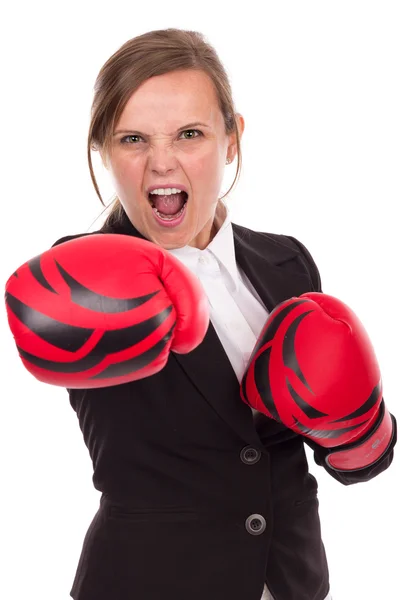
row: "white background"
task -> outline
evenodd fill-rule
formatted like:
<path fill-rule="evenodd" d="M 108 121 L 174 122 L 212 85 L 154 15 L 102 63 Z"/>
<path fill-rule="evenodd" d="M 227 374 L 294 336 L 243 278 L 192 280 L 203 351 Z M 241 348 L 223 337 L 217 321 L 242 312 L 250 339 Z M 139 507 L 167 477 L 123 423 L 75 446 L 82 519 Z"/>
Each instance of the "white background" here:
<path fill-rule="evenodd" d="M 20 264 L 45 250 L 60 236 L 97 229 L 104 218 L 92 224 L 103 208 L 91 185 L 86 160 L 86 138 L 94 80 L 104 61 L 127 40 L 148 30 L 171 27 L 200 30 L 215 47 L 231 78 L 237 109 L 247 120 L 243 140 L 244 165 L 241 180 L 229 200 L 234 222 L 259 230 L 294 235 L 307 246 L 319 266 L 324 291 L 347 302 L 363 321 L 375 347 L 383 375 L 384 396 L 391 411 L 399 417 L 399 243 L 398 239 L 400 132 L 400 3 L 367 0 L 244 2 L 236 8 L 234 2 L 97 2 L 20 2 L 1 11 L 2 221 L 0 277 L 3 283 Z M 90 483 L 93 469 L 65 389 L 43 385 L 26 372 L 19 360 L 3 309 L 1 316 L 1 549 L 2 557 L 1 594 L 5 599 L 67 600 L 85 532 L 97 507 L 99 496 Z M 334 600 L 384 600 L 399 598 L 399 464 L 396 457 L 390 469 L 368 483 L 344 487 L 315 464 L 307 447 L 311 471 L 319 481 L 322 531 L 329 562 Z M 108 203 L 114 191 L 96 161 L 97 174 L 104 200 Z M 236 164 L 227 167 L 223 192 L 231 186 Z"/>

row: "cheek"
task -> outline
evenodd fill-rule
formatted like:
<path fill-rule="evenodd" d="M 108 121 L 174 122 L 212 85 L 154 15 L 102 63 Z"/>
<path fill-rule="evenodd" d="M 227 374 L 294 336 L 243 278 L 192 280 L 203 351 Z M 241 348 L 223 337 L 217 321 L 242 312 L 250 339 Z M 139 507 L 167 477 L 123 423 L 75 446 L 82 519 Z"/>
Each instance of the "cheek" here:
<path fill-rule="evenodd" d="M 140 166 L 139 166 L 138 162 L 131 159 L 120 159 L 112 162 L 111 174 L 115 187 L 121 189 L 128 191 L 134 191 L 139 187 L 143 177 L 139 177 Z"/>
<path fill-rule="evenodd" d="M 199 185 L 203 188 L 214 189 L 221 183 L 224 171 L 221 165 L 221 159 L 218 152 L 212 152 L 199 157 L 192 163 L 191 174 L 193 177 L 193 186 Z"/>

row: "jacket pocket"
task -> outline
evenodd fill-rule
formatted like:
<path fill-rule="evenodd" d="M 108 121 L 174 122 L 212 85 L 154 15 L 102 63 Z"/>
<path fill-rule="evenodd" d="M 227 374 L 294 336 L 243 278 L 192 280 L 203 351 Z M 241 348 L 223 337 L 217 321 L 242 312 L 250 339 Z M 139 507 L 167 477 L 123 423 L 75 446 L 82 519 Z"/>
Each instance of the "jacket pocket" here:
<path fill-rule="evenodd" d="M 178 522 L 197 521 L 199 520 L 199 516 L 197 512 L 187 507 L 150 507 L 138 508 L 114 505 L 110 505 L 108 511 L 109 518 L 115 520 L 124 520 L 132 522 L 155 522 L 159 523 L 168 522 Z"/>

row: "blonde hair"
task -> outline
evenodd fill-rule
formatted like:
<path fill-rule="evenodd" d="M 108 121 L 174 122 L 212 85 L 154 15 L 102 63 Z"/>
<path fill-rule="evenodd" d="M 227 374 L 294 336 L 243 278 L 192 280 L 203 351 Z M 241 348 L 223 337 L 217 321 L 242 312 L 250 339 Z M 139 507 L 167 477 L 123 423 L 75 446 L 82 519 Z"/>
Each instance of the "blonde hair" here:
<path fill-rule="evenodd" d="M 132 93 L 149 78 L 178 70 L 190 69 L 203 71 L 209 76 L 214 85 L 220 109 L 224 119 L 226 135 L 236 132 L 238 162 L 234 182 L 221 200 L 231 191 L 240 175 L 242 159 L 239 133 L 235 117 L 236 113 L 229 78 L 215 50 L 200 32 L 169 28 L 168 29 L 151 31 L 131 39 L 124 44 L 108 59 L 99 72 L 95 83 L 87 145 L 87 154 L 91 179 L 101 203 L 105 206 L 101 196 L 94 172 L 91 157 L 91 150 L 100 150 L 104 155 L 108 153 L 111 147 L 113 131 Z M 121 221 L 125 211 L 116 195 L 113 199 L 111 211 L 104 223 L 103 228 Z"/>

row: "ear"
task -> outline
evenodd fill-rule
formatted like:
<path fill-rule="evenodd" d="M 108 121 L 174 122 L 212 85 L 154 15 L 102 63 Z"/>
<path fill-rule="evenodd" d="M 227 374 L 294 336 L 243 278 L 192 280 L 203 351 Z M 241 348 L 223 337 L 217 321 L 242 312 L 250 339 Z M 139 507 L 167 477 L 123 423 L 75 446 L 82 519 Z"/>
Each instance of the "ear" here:
<path fill-rule="evenodd" d="M 236 121 L 239 132 L 239 136 L 240 140 L 241 140 L 243 132 L 245 127 L 245 123 L 244 118 L 241 114 L 237 113 L 236 116 Z"/>
<path fill-rule="evenodd" d="M 235 157 L 237 153 L 237 146 L 236 133 L 232 132 L 229 137 L 229 143 L 227 153 L 232 161 Z M 240 113 L 236 113 L 235 118 L 237 127 L 239 134 L 239 139 L 241 140 L 245 125 L 245 122 L 243 117 Z"/>

